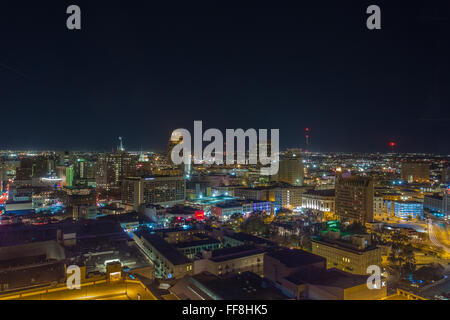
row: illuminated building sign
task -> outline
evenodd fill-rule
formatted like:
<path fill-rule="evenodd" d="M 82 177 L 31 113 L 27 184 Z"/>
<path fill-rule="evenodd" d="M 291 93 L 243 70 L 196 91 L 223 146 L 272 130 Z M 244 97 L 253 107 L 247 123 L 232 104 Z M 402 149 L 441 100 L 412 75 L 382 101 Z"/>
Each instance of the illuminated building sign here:
<path fill-rule="evenodd" d="M 204 210 L 197 210 L 195 213 L 195 219 L 198 220 L 203 220 L 204 218 Z"/>

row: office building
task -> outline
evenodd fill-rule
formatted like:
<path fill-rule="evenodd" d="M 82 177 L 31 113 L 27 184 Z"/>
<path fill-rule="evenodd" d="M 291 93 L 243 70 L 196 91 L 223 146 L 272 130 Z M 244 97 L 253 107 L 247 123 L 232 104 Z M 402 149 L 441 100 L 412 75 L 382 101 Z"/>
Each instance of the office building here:
<path fill-rule="evenodd" d="M 368 278 L 367 275 L 359 275 L 353 274 L 334 268 L 326 270 L 318 268 L 313 268 L 308 272 L 298 272 L 291 275 L 283 280 L 283 292 L 293 298 L 300 300 L 306 299 L 309 300 L 378 300 L 387 296 L 387 286 L 385 281 L 381 282 L 384 285 L 377 289 L 372 290 L 368 288 L 367 282 Z"/>
<path fill-rule="evenodd" d="M 336 176 L 335 190 L 335 207 L 336 215 L 341 219 L 352 221 L 356 221 L 363 224 L 367 222 L 373 222 L 374 200 L 374 188 L 372 178 L 355 176 L 345 178 L 340 175 Z"/>
<path fill-rule="evenodd" d="M 384 212 L 384 201 L 383 197 L 378 195 L 374 195 L 374 215 L 377 216 L 383 216 Z"/>
<path fill-rule="evenodd" d="M 206 272 L 186 277 L 177 282 L 174 286 L 169 289 L 171 293 L 182 300 L 246 300 L 250 301 L 273 300 L 284 300 L 289 298 L 284 294 L 269 281 L 251 272 L 244 272 L 240 274 L 232 274 L 228 276 L 219 276 Z"/>
<path fill-rule="evenodd" d="M 274 201 L 274 189 L 271 187 L 262 187 L 248 188 L 244 188 L 240 187 L 242 188 L 235 188 L 234 191 L 234 196 L 243 199 L 259 200 L 268 201 Z"/>
<path fill-rule="evenodd" d="M 298 186 L 302 186 L 304 181 L 304 170 L 303 161 L 302 157 L 300 153 L 287 152 L 282 159 L 279 160 L 279 169 L 277 177 L 277 181 L 288 183 L 292 185 Z"/>
<path fill-rule="evenodd" d="M 118 152 L 103 155 L 98 159 L 97 166 L 96 182 L 98 186 L 105 188 L 110 188 L 119 187 L 124 179 L 135 175 L 137 168 L 137 158 L 133 156 L 126 152 L 119 150 Z"/>
<path fill-rule="evenodd" d="M 240 246 L 224 248 L 211 251 L 203 251 L 203 259 L 197 260 L 195 262 L 195 273 L 207 272 L 219 276 L 233 274 L 237 274 L 245 272 L 252 272 L 259 275 L 263 275 L 264 255 L 266 250 L 250 245 L 242 245 Z"/>
<path fill-rule="evenodd" d="M 96 217 L 97 211 L 96 192 L 94 188 L 86 187 L 67 187 L 67 186 L 63 188 L 64 195 L 63 198 L 63 202 L 66 207 L 66 214 L 70 216 L 75 220 L 82 219 L 92 219 Z"/>
<path fill-rule="evenodd" d="M 284 187 L 279 187 L 275 189 L 275 207 L 278 209 L 285 208 L 291 210 L 298 207 L 302 207 L 302 198 L 306 188 L 293 186 L 291 187 L 286 186 Z"/>
<path fill-rule="evenodd" d="M 264 277 L 274 282 L 280 289 L 284 290 L 284 286 L 283 283 L 286 278 L 298 272 L 308 273 L 310 271 L 314 268 L 318 268 L 324 270 L 326 266 L 326 259 L 322 257 L 303 250 L 295 249 L 281 249 L 265 253 L 264 270 Z"/>
<path fill-rule="evenodd" d="M 401 170 L 401 176 L 402 180 L 408 181 L 408 183 L 428 183 L 430 178 L 430 168 L 429 164 L 425 162 L 415 161 L 406 161 L 402 163 Z"/>
<path fill-rule="evenodd" d="M 450 215 L 450 189 L 444 189 L 443 195 L 438 194 L 428 195 L 424 196 L 423 208 L 432 213 L 437 217 L 446 218 Z"/>
<path fill-rule="evenodd" d="M 174 245 L 178 250 L 190 259 L 194 259 L 198 255 L 202 254 L 205 251 L 212 251 L 221 248 L 221 242 L 209 236 L 206 236 L 201 239 L 183 242 L 180 242 Z"/>
<path fill-rule="evenodd" d="M 140 247 L 149 258 L 153 261 L 155 268 L 155 277 L 163 279 L 178 279 L 188 275 L 194 275 L 193 265 L 194 267 L 194 263 L 172 245 L 170 244 L 157 234 L 152 234 L 145 230 L 136 232 L 134 236 L 136 242 L 139 242 Z"/>
<path fill-rule="evenodd" d="M 399 200 L 395 201 L 386 201 L 385 204 L 387 212 L 390 216 L 394 216 L 401 219 L 420 219 L 423 215 L 423 203 L 415 201 L 408 201 Z"/>
<path fill-rule="evenodd" d="M 232 215 L 237 214 L 242 215 L 249 214 L 253 212 L 264 212 L 268 215 L 272 214 L 274 209 L 273 203 L 269 201 L 251 200 L 233 200 L 221 203 L 211 206 L 211 214 L 219 220 L 221 221 L 225 221 L 229 220 Z"/>
<path fill-rule="evenodd" d="M 164 206 L 171 206 L 183 203 L 186 197 L 185 180 L 184 176 L 155 176 L 129 177 L 124 179 L 122 187 L 122 200 L 124 204 L 129 206 L 135 210 L 138 210 L 140 204 L 154 204 Z"/>
<path fill-rule="evenodd" d="M 302 196 L 302 207 L 308 209 L 317 210 L 323 212 L 328 212 L 332 215 L 335 211 L 335 189 L 329 190 L 314 190 L 306 191 Z"/>
<path fill-rule="evenodd" d="M 326 259 L 327 269 L 336 268 L 350 273 L 363 275 L 367 275 L 367 267 L 374 265 L 381 266 L 382 261 L 380 248 L 371 244 L 370 237 L 369 235 L 353 235 L 341 234 L 340 231 L 334 231 L 328 230 L 326 235 L 318 237 L 312 240 L 312 253 Z"/>

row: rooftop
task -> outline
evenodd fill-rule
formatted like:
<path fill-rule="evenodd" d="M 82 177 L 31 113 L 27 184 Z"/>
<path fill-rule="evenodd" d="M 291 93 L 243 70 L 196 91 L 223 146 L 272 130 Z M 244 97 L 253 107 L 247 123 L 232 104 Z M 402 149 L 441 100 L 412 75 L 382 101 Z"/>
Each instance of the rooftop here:
<path fill-rule="evenodd" d="M 283 264 L 290 268 L 313 264 L 322 262 L 325 263 L 326 259 L 317 255 L 308 252 L 303 250 L 295 249 L 284 249 L 268 253 L 266 255 L 278 260 Z"/>
<path fill-rule="evenodd" d="M 138 231 L 137 234 L 142 237 L 161 254 L 174 265 L 179 265 L 186 264 L 190 262 L 190 260 L 173 246 L 171 245 L 158 235 L 156 234 L 152 234 L 147 231 Z"/>
<path fill-rule="evenodd" d="M 273 246 L 277 246 L 277 244 L 276 243 L 266 239 L 249 234 L 241 232 L 236 233 L 228 234 L 224 235 L 224 237 L 226 237 L 230 238 L 243 242 L 251 242 L 251 243 L 267 245 Z"/>
<path fill-rule="evenodd" d="M 267 281 L 255 274 L 250 272 L 245 272 L 241 274 L 228 277 L 219 277 L 210 274 L 204 273 L 196 275 L 190 278 L 190 282 L 195 285 L 196 291 L 200 291 L 205 296 L 206 292 L 225 300 L 278 300 L 289 299 L 280 290 L 270 285 Z"/>
<path fill-rule="evenodd" d="M 345 289 L 361 285 L 366 284 L 367 280 L 367 276 L 363 275 L 359 275 L 353 274 L 348 273 L 335 268 L 326 270 L 315 268 L 310 272 L 305 273 L 304 271 L 294 273 L 287 278 L 291 283 L 298 284 L 306 283 L 316 285 L 329 286 L 338 288 Z"/>
<path fill-rule="evenodd" d="M 220 241 L 210 237 L 208 237 L 208 238 L 200 240 L 196 240 L 192 241 L 182 242 L 175 245 L 178 248 L 185 248 L 194 247 L 211 244 L 220 244 Z"/>
<path fill-rule="evenodd" d="M 369 245 L 366 247 L 359 247 L 351 242 L 340 239 L 333 239 L 326 237 L 317 237 L 311 241 L 314 242 L 334 247 L 343 250 L 350 251 L 356 253 L 361 253 L 377 249 L 377 245 Z"/>
<path fill-rule="evenodd" d="M 314 195 L 328 197 L 334 197 L 335 195 L 335 190 L 333 189 L 328 189 L 324 190 L 310 190 L 305 192 L 304 195 Z"/>
<path fill-rule="evenodd" d="M 215 262 L 220 262 L 232 259 L 235 259 L 252 255 L 261 254 L 265 252 L 265 250 L 256 248 L 257 247 L 246 245 L 241 246 L 226 248 L 219 249 L 212 251 L 212 257 L 209 259 Z"/>

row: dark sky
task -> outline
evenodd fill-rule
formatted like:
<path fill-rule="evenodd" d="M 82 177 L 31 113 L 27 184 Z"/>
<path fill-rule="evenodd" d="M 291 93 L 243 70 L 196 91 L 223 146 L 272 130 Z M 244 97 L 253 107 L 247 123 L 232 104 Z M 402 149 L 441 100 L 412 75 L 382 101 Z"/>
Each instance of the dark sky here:
<path fill-rule="evenodd" d="M 67 1 L 2 1 L 0 5 L 0 99 L 2 132 L 1 149 L 16 148 L 98 150 L 109 150 L 117 145 L 117 136 L 123 136 L 126 148 L 134 150 L 165 149 L 171 132 L 178 127 L 192 129 L 194 120 L 203 120 L 204 128 L 279 128 L 281 147 L 304 147 L 304 127 L 311 127 L 311 151 L 387 151 L 386 144 L 392 138 L 398 143 L 398 151 L 449 153 L 450 103 L 450 1 L 444 1 L 270 1 L 247 2 L 243 1 L 84 1 Z M 66 7 L 71 4 L 80 5 L 82 13 L 82 31 L 69 31 L 66 27 Z M 382 30 L 370 31 L 366 28 L 366 7 L 377 3 L 382 9 Z"/>

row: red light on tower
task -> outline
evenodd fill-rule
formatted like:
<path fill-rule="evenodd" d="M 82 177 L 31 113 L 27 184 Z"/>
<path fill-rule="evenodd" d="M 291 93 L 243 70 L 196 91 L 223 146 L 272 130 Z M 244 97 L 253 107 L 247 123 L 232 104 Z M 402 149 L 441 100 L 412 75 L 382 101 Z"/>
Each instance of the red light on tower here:
<path fill-rule="evenodd" d="M 309 133 L 310 129 L 311 128 L 307 127 L 305 129 L 305 135 L 306 145 L 305 152 L 308 152 L 309 146 L 309 140 L 310 136 Z"/>
<path fill-rule="evenodd" d="M 388 142 L 388 145 L 391 150 L 391 152 L 394 152 L 394 150 L 397 146 L 397 143 L 396 142 L 391 140 L 391 141 Z"/>

